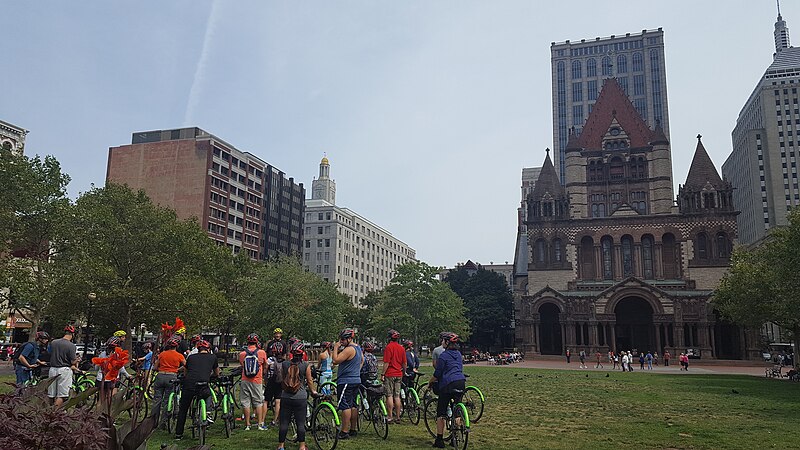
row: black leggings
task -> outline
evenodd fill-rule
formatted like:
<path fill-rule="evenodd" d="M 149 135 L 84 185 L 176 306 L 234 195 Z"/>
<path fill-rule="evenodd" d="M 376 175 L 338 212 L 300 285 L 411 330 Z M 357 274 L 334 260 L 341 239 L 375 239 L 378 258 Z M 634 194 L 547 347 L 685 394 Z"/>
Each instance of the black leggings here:
<path fill-rule="evenodd" d="M 281 398 L 279 434 L 279 443 L 285 443 L 290 419 L 293 414 L 297 431 L 297 436 L 298 442 L 305 442 L 305 426 L 307 410 L 307 399 L 303 398 L 299 399 L 295 399 Z"/>

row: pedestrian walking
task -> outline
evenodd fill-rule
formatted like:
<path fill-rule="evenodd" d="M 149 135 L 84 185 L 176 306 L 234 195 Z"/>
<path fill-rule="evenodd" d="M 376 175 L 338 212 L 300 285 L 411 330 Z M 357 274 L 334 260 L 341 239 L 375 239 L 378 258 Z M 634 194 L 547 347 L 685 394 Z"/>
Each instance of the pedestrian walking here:
<path fill-rule="evenodd" d="M 644 370 L 645 362 L 645 357 L 643 353 L 640 353 L 639 356 L 640 370 Z"/>
<path fill-rule="evenodd" d="M 659 357 L 658 352 L 654 352 L 653 355 L 653 364 L 656 366 L 658 366 L 658 359 Z"/>
<path fill-rule="evenodd" d="M 588 368 L 585 363 L 586 355 L 586 354 L 585 350 L 581 350 L 579 354 L 580 363 L 580 367 L 581 369 L 585 369 Z"/>
<path fill-rule="evenodd" d="M 619 360 L 619 356 L 616 354 L 614 355 L 613 356 L 613 368 L 611 369 L 617 369 Z"/>
<path fill-rule="evenodd" d="M 569 348 L 567 349 L 566 350 L 566 361 L 569 365 L 571 358 L 571 353 Z"/>
<path fill-rule="evenodd" d="M 628 371 L 631 372 L 633 371 L 632 365 L 633 361 L 633 355 L 631 351 L 628 351 L 627 354 L 628 357 L 627 364 Z"/>
<path fill-rule="evenodd" d="M 664 355 L 664 365 L 665 367 L 669 366 L 669 363 L 671 356 L 669 351 L 666 351 Z"/>
<path fill-rule="evenodd" d="M 596 352 L 596 364 L 595 368 L 604 368 L 604 367 L 601 361 L 601 354 L 598 350 L 598 352 Z"/>
<path fill-rule="evenodd" d="M 647 365 L 647 369 L 649 370 L 653 370 L 653 355 L 649 352 L 648 352 L 645 357 L 645 360 Z"/>
<path fill-rule="evenodd" d="M 623 351 L 622 353 L 621 364 L 621 369 L 624 373 L 626 371 L 626 367 L 629 363 L 629 357 L 627 353 Z"/>

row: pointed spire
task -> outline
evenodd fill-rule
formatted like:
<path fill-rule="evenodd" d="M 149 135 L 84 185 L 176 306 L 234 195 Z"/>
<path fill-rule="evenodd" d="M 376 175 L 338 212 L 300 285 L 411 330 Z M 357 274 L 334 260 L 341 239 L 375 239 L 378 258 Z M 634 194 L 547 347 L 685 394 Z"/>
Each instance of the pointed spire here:
<path fill-rule="evenodd" d="M 534 186 L 532 196 L 538 199 L 542 197 L 545 193 L 549 193 L 552 197 L 560 197 L 565 195 L 564 189 L 560 182 L 557 174 L 549 154 L 550 149 L 546 148 L 546 157 L 537 180 Z"/>
<path fill-rule="evenodd" d="M 706 150 L 701 140 L 702 136 L 698 133 L 697 138 L 698 142 L 695 152 L 684 187 L 687 189 L 701 189 L 709 183 L 717 189 L 723 189 L 725 186 L 720 176 Z"/>
<path fill-rule="evenodd" d="M 650 145 L 668 145 L 669 141 L 664 132 L 661 124 L 660 120 L 657 120 L 655 130 L 653 131 L 653 135 L 650 142 Z"/>
<path fill-rule="evenodd" d="M 778 14 L 777 19 L 774 26 L 774 32 L 775 48 L 776 54 L 781 52 L 781 51 L 790 47 L 789 30 L 786 24 L 785 20 L 783 20 L 780 10 L 780 4 L 779 0 L 777 0 L 777 4 Z"/>

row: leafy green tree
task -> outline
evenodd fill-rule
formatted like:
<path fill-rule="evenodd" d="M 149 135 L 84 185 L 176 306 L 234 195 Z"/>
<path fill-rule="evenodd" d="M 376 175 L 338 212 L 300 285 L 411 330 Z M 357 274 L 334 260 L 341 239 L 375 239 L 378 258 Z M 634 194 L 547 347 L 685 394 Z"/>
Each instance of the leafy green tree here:
<path fill-rule="evenodd" d="M 800 265 L 800 209 L 793 209 L 789 215 L 789 226 L 774 229 L 761 246 L 749 250 L 739 247 L 733 252 L 731 269 L 723 278 L 713 297 L 713 303 L 724 316 L 738 323 L 757 328 L 768 322 L 772 322 L 791 332 L 795 343 L 795 349 L 800 349 L 800 273 L 797 269 Z"/>
<path fill-rule="evenodd" d="M 14 153 L 7 144 L 0 148 L 0 238 L 0 287 L 0 303 L 6 303 L 14 313 L 31 322 L 33 331 L 37 329 L 46 310 L 57 295 L 59 281 L 66 275 L 52 262 L 68 245 L 69 228 L 65 225 L 72 211 L 72 206 L 66 192 L 70 177 L 62 172 L 59 162 L 50 155 L 43 159 L 38 156 L 30 157 Z"/>
<path fill-rule="evenodd" d="M 335 340 L 345 323 L 345 315 L 350 307 L 350 301 L 347 296 L 338 292 L 335 286 L 316 275 L 305 271 L 296 258 L 284 256 L 272 261 L 259 264 L 250 276 L 245 279 L 235 306 L 236 323 L 234 328 L 238 336 L 243 337 L 254 331 L 264 338 L 272 336 L 272 330 L 276 327 L 281 327 L 286 337 L 294 336 L 312 342 Z"/>
<path fill-rule="evenodd" d="M 410 262 L 396 267 L 395 275 L 390 284 L 384 289 L 382 294 L 375 297 L 378 301 L 374 307 L 370 319 L 370 331 L 380 339 L 385 339 L 385 332 L 392 327 L 403 335 L 410 337 L 417 343 L 435 341 L 439 333 L 446 330 L 454 332 L 466 339 L 469 335 L 469 325 L 465 315 L 466 309 L 462 300 L 447 284 L 436 279 L 439 270 L 423 262 Z"/>
<path fill-rule="evenodd" d="M 506 280 L 501 274 L 480 267 L 473 275 L 466 268 L 459 267 L 448 272 L 446 280 L 452 289 L 462 298 L 467 309 L 466 316 L 469 321 L 472 333 L 470 343 L 474 346 L 485 349 L 495 346 L 503 346 L 504 337 L 509 334 L 513 309 L 513 297 Z"/>
<path fill-rule="evenodd" d="M 55 260 L 58 265 L 71 268 L 72 276 L 61 284 L 61 301 L 53 313 L 83 316 L 90 306 L 86 293 L 95 292 L 97 297 L 91 304 L 94 323 L 100 336 L 107 336 L 117 329 L 130 330 L 143 323 L 151 330 L 157 330 L 162 322 L 171 321 L 178 315 L 186 322 L 189 333 L 215 326 L 225 317 L 219 311 L 228 311 L 227 299 L 216 274 L 225 270 L 230 261 L 228 249 L 216 246 L 194 220 L 180 221 L 173 210 L 154 205 L 143 191 L 134 192 L 126 186 L 109 184 L 103 188 L 94 188 L 77 199 L 71 226 L 70 247 Z"/>

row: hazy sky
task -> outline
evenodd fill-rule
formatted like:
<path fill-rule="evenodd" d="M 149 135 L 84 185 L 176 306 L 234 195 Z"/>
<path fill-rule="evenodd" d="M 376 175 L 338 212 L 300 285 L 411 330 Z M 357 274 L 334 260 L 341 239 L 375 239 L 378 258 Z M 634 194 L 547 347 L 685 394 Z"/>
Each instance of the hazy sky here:
<path fill-rule="evenodd" d="M 664 28 L 674 177 L 676 184 L 684 181 L 699 132 L 718 169 L 731 150 L 730 134 L 741 108 L 773 57 L 774 0 L 638 2 L 444 1 L 188 1 L 90 2 L 4 2 L 4 61 L 1 79 L 0 118 L 29 130 L 26 153 L 55 154 L 72 177 L 71 196 L 104 182 L 109 147 L 130 143 L 131 132 L 197 125 L 243 150 L 254 153 L 310 188 L 323 152 L 327 152 L 337 184 L 337 202 L 362 214 L 416 249 L 418 258 L 434 265 L 451 265 L 469 259 L 486 264 L 513 260 L 522 167 L 539 166 L 552 143 L 550 42 Z M 782 15 L 800 33 L 800 4 L 784 1 Z"/>

